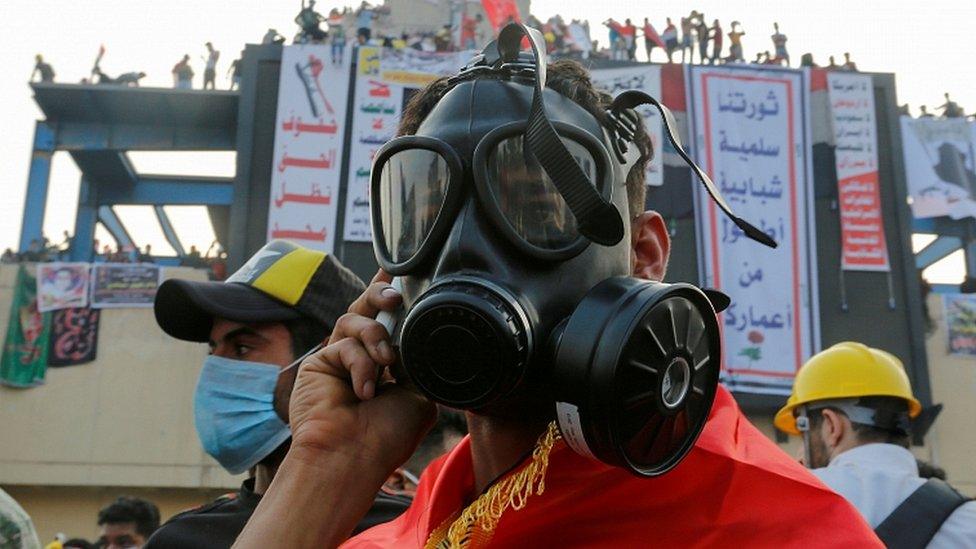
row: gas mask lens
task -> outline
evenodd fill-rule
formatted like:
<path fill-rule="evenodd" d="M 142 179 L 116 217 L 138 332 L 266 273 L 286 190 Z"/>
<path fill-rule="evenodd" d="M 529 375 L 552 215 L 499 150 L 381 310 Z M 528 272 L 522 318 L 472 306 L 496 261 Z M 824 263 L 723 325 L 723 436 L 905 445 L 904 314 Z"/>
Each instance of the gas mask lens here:
<path fill-rule="evenodd" d="M 548 175 L 532 154 L 525 148 L 523 136 L 517 135 L 500 140 L 489 155 L 487 165 L 487 183 L 499 210 L 518 236 L 532 246 L 549 250 L 561 249 L 570 246 L 578 239 L 577 220 Z M 585 147 L 567 138 L 560 139 L 590 181 L 595 181 L 597 177 L 596 165 L 592 156 Z"/>
<path fill-rule="evenodd" d="M 395 152 L 384 162 L 379 178 L 378 198 L 380 202 L 382 236 L 393 263 L 401 263 L 412 258 L 429 235 L 444 203 L 450 179 L 449 163 L 436 151 L 419 148 L 410 148 Z"/>

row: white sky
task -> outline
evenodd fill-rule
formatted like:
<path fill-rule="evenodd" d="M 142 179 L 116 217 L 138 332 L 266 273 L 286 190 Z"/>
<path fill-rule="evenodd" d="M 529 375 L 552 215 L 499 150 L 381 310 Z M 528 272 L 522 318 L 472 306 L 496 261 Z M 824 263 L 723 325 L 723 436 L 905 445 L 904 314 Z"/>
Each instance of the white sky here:
<path fill-rule="evenodd" d="M 7 199 L 0 202 L 0 248 L 17 245 L 34 121 L 41 116 L 26 85 L 36 52 L 54 66 L 59 82 L 75 82 L 88 74 L 100 43 L 108 49 L 101 67 L 110 76 L 139 69 L 148 73 L 143 85 L 171 86 L 170 69 L 185 52 L 191 55 L 200 85 L 205 41 L 211 41 L 223 54 L 218 69 L 218 86 L 226 87 L 225 71 L 246 42 L 257 42 L 270 26 L 290 37 L 294 32 L 293 18 L 301 3 L 297 0 L 87 0 L 1 0 L 3 28 L 0 34 L 0 121 L 0 188 Z M 970 113 L 976 110 L 976 37 L 971 24 L 976 18 L 976 0 L 903 1 L 800 0 L 731 2 L 727 0 L 666 1 L 616 0 L 607 3 L 588 0 L 534 0 L 532 12 L 543 20 L 558 12 L 565 18 L 589 19 L 595 37 L 606 43 L 606 35 L 599 23 L 607 18 L 641 20 L 647 15 L 660 31 L 667 15 L 676 19 L 694 8 L 722 21 L 724 28 L 734 19 L 743 23 L 745 57 L 771 48 L 772 21 L 779 21 L 782 32 L 789 36 L 789 51 L 797 64 L 801 53 L 812 52 L 818 63 L 826 64 L 828 54 L 840 58 L 848 50 L 862 70 L 896 73 L 899 103 L 938 106 L 945 90 Z M 55 241 L 64 229 L 73 230 L 79 173 L 65 153 L 58 154 L 54 163 L 44 232 Z M 180 165 L 171 159 L 145 159 L 146 169 L 159 172 L 176 172 L 178 168 L 220 173 L 234 168 L 226 156 L 221 160 L 191 160 Z M 157 253 L 169 250 L 159 229 L 153 225 L 130 229 L 137 240 L 149 241 Z M 212 235 L 208 230 L 181 231 L 185 245 L 209 246 Z M 184 226 L 199 227 L 209 225 L 199 211 L 174 210 Z M 949 281 L 961 279 L 962 262 L 956 257 L 936 278 Z M 145 209 L 125 211 L 128 218 L 145 215 Z M 324 12 L 336 4 L 321 0 L 318 5 Z"/>

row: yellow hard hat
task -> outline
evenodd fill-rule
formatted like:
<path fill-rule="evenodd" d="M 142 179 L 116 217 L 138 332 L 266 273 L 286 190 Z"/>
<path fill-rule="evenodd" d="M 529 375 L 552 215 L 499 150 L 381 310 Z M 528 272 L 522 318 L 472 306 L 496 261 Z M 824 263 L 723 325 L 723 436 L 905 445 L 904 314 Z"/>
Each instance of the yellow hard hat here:
<path fill-rule="evenodd" d="M 921 411 L 921 404 L 914 398 L 909 381 L 901 361 L 890 353 L 855 342 L 842 342 L 820 352 L 809 359 L 797 373 L 792 392 L 785 406 L 778 411 L 774 419 L 774 425 L 783 432 L 800 435 L 793 412 L 796 407 L 816 401 L 873 396 L 886 396 L 907 400 L 909 417 L 914 419 Z"/>

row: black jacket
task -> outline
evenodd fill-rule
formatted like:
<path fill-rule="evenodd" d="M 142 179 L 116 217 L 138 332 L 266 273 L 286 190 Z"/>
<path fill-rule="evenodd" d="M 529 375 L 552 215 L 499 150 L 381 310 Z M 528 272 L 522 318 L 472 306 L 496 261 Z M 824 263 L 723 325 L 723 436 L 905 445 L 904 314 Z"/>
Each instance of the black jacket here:
<path fill-rule="evenodd" d="M 238 492 L 223 496 L 212 502 L 176 515 L 163 524 L 150 538 L 145 546 L 146 549 L 165 549 L 169 548 L 192 549 L 230 548 L 242 530 L 257 506 L 261 497 L 253 492 L 254 478 L 244 481 Z M 387 522 L 397 517 L 409 507 L 411 500 L 407 497 L 387 494 L 381 491 L 377 495 L 371 508 L 364 518 L 356 526 L 354 534 L 381 523 Z"/>

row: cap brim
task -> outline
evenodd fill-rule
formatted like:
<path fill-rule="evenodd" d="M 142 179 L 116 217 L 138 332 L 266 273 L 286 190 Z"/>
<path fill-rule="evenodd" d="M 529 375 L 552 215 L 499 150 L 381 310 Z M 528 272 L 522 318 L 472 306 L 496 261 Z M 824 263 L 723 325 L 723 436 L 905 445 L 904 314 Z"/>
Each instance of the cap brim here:
<path fill-rule="evenodd" d="M 236 283 L 207 282 L 171 279 L 163 282 L 158 288 L 155 299 L 154 310 L 157 322 L 164 332 L 177 339 L 196 342 L 208 341 L 214 318 L 222 318 L 238 322 L 279 322 L 297 319 L 301 316 L 298 311 L 247 285 Z"/>

